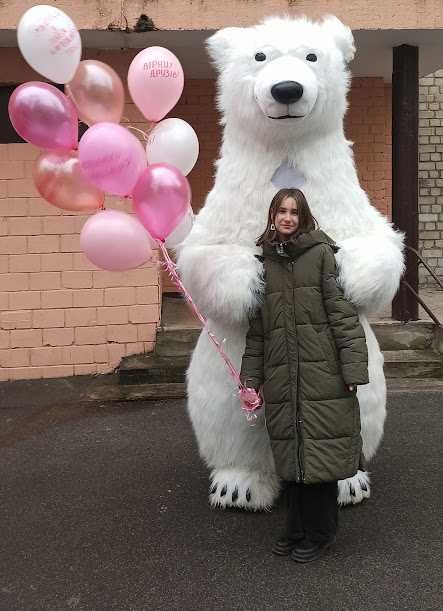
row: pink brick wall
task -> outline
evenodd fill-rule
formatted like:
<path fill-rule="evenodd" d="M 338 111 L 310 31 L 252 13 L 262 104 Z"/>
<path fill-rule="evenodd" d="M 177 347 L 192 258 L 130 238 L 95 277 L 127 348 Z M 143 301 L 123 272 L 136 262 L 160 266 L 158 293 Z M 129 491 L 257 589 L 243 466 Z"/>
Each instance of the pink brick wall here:
<path fill-rule="evenodd" d="M 153 349 L 159 317 L 162 282 L 154 263 L 124 274 L 103 272 L 91 266 L 79 250 L 79 233 L 86 217 L 71 215 L 49 205 L 38 197 L 32 183 L 31 175 L 33 160 L 39 152 L 30 145 L 24 144 L 0 145 L 0 380 L 75 375 L 108 372 L 118 365 L 122 356 Z M 350 105 L 346 125 L 347 135 L 353 142 L 360 179 L 375 205 L 385 214 L 390 214 L 390 88 L 380 79 L 355 79 L 350 97 Z M 198 134 L 201 148 L 199 161 L 189 177 L 193 193 L 193 207 L 198 210 L 213 182 L 213 162 L 217 155 L 221 135 L 215 104 L 215 87 L 212 81 L 188 79 L 182 98 L 171 114 L 189 121 Z M 84 53 L 84 57 L 95 57 L 111 64 L 124 76 L 134 52 L 93 51 Z M 20 81 L 36 78 L 15 52 L 9 52 L 7 68 L 9 75 L 15 59 Z M 133 104 L 127 103 L 124 116 L 133 126 L 145 130 L 149 127 Z M 129 211 L 129 204 L 108 197 L 109 206 Z"/>
<path fill-rule="evenodd" d="M 98 270 L 88 262 L 80 251 L 79 232 L 87 217 L 68 214 L 44 202 L 37 196 L 31 178 L 32 162 L 38 152 L 33 146 L 24 144 L 0 145 L 0 292 L 0 380 L 23 378 L 51 377 L 108 372 L 118 365 L 122 356 L 152 350 L 159 317 L 160 288 L 158 271 L 155 262 L 126 273 L 112 273 Z M 127 210 L 127 204 L 114 200 L 112 206 Z"/>

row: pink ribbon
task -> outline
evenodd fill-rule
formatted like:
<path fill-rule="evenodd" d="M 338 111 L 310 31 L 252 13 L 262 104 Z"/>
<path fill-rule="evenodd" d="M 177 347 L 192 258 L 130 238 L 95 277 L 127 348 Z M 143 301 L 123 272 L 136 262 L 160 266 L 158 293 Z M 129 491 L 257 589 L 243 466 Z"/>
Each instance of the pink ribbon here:
<path fill-rule="evenodd" d="M 256 419 L 255 411 L 259 409 L 263 404 L 262 397 L 252 388 L 246 387 L 242 382 L 238 371 L 224 350 L 222 344 L 212 331 L 209 330 L 207 320 L 200 311 L 182 282 L 177 272 L 176 265 L 171 259 L 168 253 L 164 242 L 160 240 L 156 240 L 164 257 L 163 267 L 175 285 L 179 288 L 194 314 L 202 324 L 207 333 L 209 338 L 223 359 L 231 376 L 234 380 L 238 388 L 238 393 L 241 404 L 246 416 L 247 420 L 251 421 Z"/>

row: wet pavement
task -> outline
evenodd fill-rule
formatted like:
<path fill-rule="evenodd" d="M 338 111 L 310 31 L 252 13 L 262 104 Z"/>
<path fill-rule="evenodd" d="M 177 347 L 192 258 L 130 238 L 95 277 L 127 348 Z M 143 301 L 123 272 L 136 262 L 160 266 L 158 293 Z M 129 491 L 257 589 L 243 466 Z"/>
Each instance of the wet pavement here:
<path fill-rule="evenodd" d="M 266 514 L 210 510 L 207 504 L 207 471 L 200 461 L 183 401 L 116 403 L 24 408 L 13 406 L 0 410 L 0 610 L 50 610 L 69 609 L 102 610 L 126 609 L 137 610 L 328 610 L 442 609 L 443 603 L 438 589 L 442 579 L 441 534 L 441 414 L 443 391 L 431 390 L 419 392 L 397 392 L 389 396 L 385 441 L 371 467 L 374 495 L 365 504 L 340 511 L 340 528 L 336 550 L 318 562 L 303 566 L 269 554 L 283 517 L 280 507 Z"/>

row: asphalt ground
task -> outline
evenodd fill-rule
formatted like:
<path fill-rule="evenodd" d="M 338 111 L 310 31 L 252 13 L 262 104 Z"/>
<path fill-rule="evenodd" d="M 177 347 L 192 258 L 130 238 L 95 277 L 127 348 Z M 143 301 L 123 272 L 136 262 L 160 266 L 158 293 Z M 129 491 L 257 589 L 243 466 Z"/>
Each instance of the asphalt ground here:
<path fill-rule="evenodd" d="M 305 566 L 269 553 L 284 517 L 280 506 L 268 513 L 210 510 L 207 503 L 208 474 L 199 457 L 183 401 L 44 406 L 0 408 L 0 610 L 58 610 L 63 609 L 106 610 L 122 609 L 139 610 L 329 610 L 441 609 L 442 556 L 441 551 L 441 415 L 443 392 L 430 390 L 421 392 L 398 392 L 389 397 L 385 441 L 370 467 L 373 479 L 373 497 L 362 505 L 341 510 L 337 548 L 317 562 Z"/>

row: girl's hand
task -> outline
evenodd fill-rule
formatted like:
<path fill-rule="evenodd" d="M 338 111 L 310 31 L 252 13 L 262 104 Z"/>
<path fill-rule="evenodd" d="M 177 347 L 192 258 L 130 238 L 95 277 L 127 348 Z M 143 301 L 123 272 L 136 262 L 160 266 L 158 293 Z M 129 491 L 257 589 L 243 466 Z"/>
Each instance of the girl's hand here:
<path fill-rule="evenodd" d="M 348 384 L 347 387 L 350 392 L 354 391 L 356 389 L 356 385 L 354 384 Z"/>

